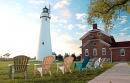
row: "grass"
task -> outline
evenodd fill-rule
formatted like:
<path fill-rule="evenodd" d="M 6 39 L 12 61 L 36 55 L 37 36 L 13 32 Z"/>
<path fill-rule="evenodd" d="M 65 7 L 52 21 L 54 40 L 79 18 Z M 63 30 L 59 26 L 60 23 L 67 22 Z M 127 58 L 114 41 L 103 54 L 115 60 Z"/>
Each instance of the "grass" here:
<path fill-rule="evenodd" d="M 86 83 L 94 78 L 108 69 L 115 65 L 116 63 L 105 62 L 103 65 L 104 68 L 100 69 L 95 69 L 91 70 L 87 69 L 89 70 L 83 69 L 82 73 L 81 71 L 80 73 L 78 69 L 77 68 L 74 72 L 73 65 L 72 63 L 71 67 L 72 73 L 67 72 L 64 74 L 63 75 L 61 71 L 60 68 L 58 73 L 56 73 L 57 68 L 55 67 L 57 66 L 56 63 L 58 62 L 53 62 L 53 63 L 50 69 L 51 69 L 52 75 L 51 77 L 49 74 L 43 75 L 43 77 L 40 77 L 40 73 L 38 72 L 37 72 L 35 77 L 33 72 L 34 70 L 34 64 L 41 64 L 41 62 L 29 62 L 30 66 L 28 66 L 27 71 L 27 75 L 28 75 L 27 79 L 24 79 L 24 74 L 22 73 L 15 73 L 15 78 L 13 81 L 10 77 L 9 79 L 9 68 L 8 64 L 13 64 L 13 61 L 0 61 L 0 83 Z"/>

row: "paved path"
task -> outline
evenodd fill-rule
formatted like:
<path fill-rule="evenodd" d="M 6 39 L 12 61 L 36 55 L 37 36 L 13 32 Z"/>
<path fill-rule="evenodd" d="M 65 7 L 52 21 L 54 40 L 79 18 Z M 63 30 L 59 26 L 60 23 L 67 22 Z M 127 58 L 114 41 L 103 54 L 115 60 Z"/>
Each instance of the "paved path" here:
<path fill-rule="evenodd" d="M 130 66 L 126 63 L 119 63 L 113 67 L 109 69 L 105 72 L 98 76 L 92 80 L 86 83 L 130 83 Z"/>

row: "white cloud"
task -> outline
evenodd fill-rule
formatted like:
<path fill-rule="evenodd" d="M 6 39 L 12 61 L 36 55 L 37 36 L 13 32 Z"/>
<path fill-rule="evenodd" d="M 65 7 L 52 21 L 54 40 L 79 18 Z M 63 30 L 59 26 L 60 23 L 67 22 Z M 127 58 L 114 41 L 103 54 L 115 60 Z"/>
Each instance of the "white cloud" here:
<path fill-rule="evenodd" d="M 51 15 L 51 20 L 50 21 L 54 23 L 54 22 L 58 22 L 58 16 L 56 16 L 52 14 Z"/>
<path fill-rule="evenodd" d="M 14 5 L 14 9 L 18 10 L 22 10 L 23 8 L 20 4 L 12 1 L 10 2 Z"/>
<path fill-rule="evenodd" d="M 67 21 L 68 20 L 64 19 L 57 18 L 59 17 L 52 14 L 51 15 L 51 20 L 49 20 L 53 23 L 57 23 L 55 22 L 60 23 L 65 23 L 66 25 Z"/>
<path fill-rule="evenodd" d="M 124 32 L 129 29 L 130 29 L 130 27 L 125 27 L 127 28 L 123 28 L 123 29 L 119 31 Z"/>
<path fill-rule="evenodd" d="M 122 34 L 121 32 L 119 35 L 115 34 L 113 35 L 115 39 L 116 42 L 125 41 L 130 41 L 130 35 L 124 35 L 124 33 Z"/>
<path fill-rule="evenodd" d="M 66 25 L 67 21 L 68 20 L 63 19 L 62 19 L 58 22 L 65 23 Z"/>
<path fill-rule="evenodd" d="M 70 4 L 71 3 L 70 0 L 61 0 L 54 5 L 54 9 L 58 9 L 59 16 L 58 17 L 62 19 L 66 19 L 67 20 L 71 18 L 71 12 L 68 7 Z"/>
<path fill-rule="evenodd" d="M 81 13 L 76 13 L 78 14 L 74 14 L 76 15 L 76 19 L 81 20 L 83 20 L 86 16 L 86 14 L 84 13 L 79 14 Z"/>
<path fill-rule="evenodd" d="M 75 34 L 81 37 L 82 36 L 87 32 L 79 33 L 81 32 L 76 32 Z"/>
<path fill-rule="evenodd" d="M 19 10 L 23 9 L 22 6 L 19 6 L 21 5 L 17 3 L 15 7 L 15 9 Z"/>
<path fill-rule="evenodd" d="M 70 1 L 68 0 L 61 0 L 55 4 L 54 9 L 60 9 L 65 7 L 69 5 L 70 3 Z"/>
<path fill-rule="evenodd" d="M 28 13 L 26 14 L 32 18 L 39 19 L 40 17 L 41 16 L 37 13 Z"/>
<path fill-rule="evenodd" d="M 82 22 L 86 22 L 88 20 L 82 20 Z"/>
<path fill-rule="evenodd" d="M 87 20 L 84 20 L 87 15 L 88 14 L 82 13 L 78 13 L 76 14 L 75 15 L 77 20 L 82 20 L 82 22 L 85 22 Z"/>
<path fill-rule="evenodd" d="M 64 53 L 71 53 L 69 54 L 75 53 L 77 55 L 81 54 L 81 49 L 79 48 L 81 45 L 81 41 L 78 39 L 73 38 L 68 34 L 64 34 L 60 31 L 62 30 L 54 30 L 52 31 L 51 32 L 52 46 L 53 53 L 54 52 L 58 53 L 56 54 L 60 54 L 64 55 Z"/>
<path fill-rule="evenodd" d="M 122 16 L 119 18 L 117 19 L 122 21 L 118 24 L 123 24 L 127 22 L 126 18 L 128 17 L 126 16 Z"/>
<path fill-rule="evenodd" d="M 64 9 L 60 10 L 60 12 L 61 18 L 68 19 L 72 18 L 71 17 L 71 13 L 69 9 Z"/>
<path fill-rule="evenodd" d="M 83 29 L 84 31 L 87 27 L 87 25 L 77 24 L 76 25 L 80 28 L 78 29 Z"/>
<path fill-rule="evenodd" d="M 71 24 L 69 24 L 67 27 L 68 30 L 71 30 L 75 27 Z"/>
<path fill-rule="evenodd" d="M 45 1 L 43 0 L 29 0 L 29 3 L 34 4 L 38 4 L 39 5 L 45 3 Z"/>
<path fill-rule="evenodd" d="M 125 36 L 126 33 L 122 32 L 118 34 L 120 35 L 118 36 Z"/>

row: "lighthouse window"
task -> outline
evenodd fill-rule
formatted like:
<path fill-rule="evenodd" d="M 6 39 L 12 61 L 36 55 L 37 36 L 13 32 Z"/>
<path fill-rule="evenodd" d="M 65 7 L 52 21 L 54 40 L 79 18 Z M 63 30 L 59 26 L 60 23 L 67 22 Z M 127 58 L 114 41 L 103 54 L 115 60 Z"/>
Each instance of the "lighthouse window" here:
<path fill-rule="evenodd" d="M 44 45 L 44 42 L 42 42 L 42 45 Z"/>
<path fill-rule="evenodd" d="M 45 20 L 47 21 L 47 17 Z"/>

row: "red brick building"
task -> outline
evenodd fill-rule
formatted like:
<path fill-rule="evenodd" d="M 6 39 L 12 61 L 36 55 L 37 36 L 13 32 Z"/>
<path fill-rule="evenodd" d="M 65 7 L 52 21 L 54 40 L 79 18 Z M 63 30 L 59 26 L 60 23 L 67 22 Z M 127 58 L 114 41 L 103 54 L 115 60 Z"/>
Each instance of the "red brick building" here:
<path fill-rule="evenodd" d="M 106 57 L 106 60 L 111 61 L 130 61 L 130 41 L 116 42 L 113 36 L 104 31 L 101 30 L 97 28 L 97 24 L 93 24 L 93 29 L 89 31 L 80 38 L 80 39 L 82 42 L 82 46 L 80 47 L 82 50 L 82 56 L 80 57 L 85 58 L 83 57 L 88 55 L 92 58 L 96 57 L 100 57 L 102 58 Z"/>

